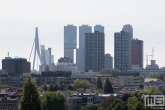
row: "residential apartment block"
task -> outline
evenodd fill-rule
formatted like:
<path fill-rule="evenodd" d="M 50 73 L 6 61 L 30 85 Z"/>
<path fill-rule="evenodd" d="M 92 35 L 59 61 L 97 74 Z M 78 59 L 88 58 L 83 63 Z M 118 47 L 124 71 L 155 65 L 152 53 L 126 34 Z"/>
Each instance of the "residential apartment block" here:
<path fill-rule="evenodd" d="M 114 34 L 114 68 L 119 69 L 120 71 L 124 71 L 123 72 L 128 70 L 131 69 L 131 43 L 132 45 L 131 33 L 122 31 L 120 32 L 118 32 Z"/>
<path fill-rule="evenodd" d="M 104 33 L 97 31 L 93 32 L 95 33 L 86 33 L 85 36 L 85 71 L 90 71 L 90 70 L 95 72 L 99 72 L 100 70 L 104 68 L 104 56 L 105 44 Z"/>

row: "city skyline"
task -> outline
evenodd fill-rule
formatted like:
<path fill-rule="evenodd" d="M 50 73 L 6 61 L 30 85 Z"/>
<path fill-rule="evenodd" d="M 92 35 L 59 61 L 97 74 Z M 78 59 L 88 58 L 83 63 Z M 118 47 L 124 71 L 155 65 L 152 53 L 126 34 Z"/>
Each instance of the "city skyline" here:
<path fill-rule="evenodd" d="M 46 45 L 52 48 L 52 53 L 54 56 L 55 64 L 59 58 L 64 56 L 63 51 L 64 53 L 63 31 L 64 31 L 63 27 L 69 24 L 73 24 L 75 26 L 87 25 L 91 26 L 100 25 L 104 26 L 105 36 L 105 54 L 108 53 L 114 57 L 114 32 L 120 32 L 123 25 L 128 24 L 132 25 L 134 33 L 133 34 L 134 38 L 137 38 L 144 41 L 144 55 L 148 54 L 152 54 L 152 49 L 154 46 L 154 58 L 160 67 L 165 66 L 164 60 L 165 52 L 164 50 L 165 46 L 164 42 L 165 38 L 164 36 L 165 34 L 165 14 L 162 12 L 165 8 L 163 5 L 165 1 L 161 0 L 156 2 L 148 0 L 141 2 L 137 0 L 133 1 L 127 0 L 129 1 L 97 1 L 77 1 L 73 0 L 69 1 L 65 1 L 65 5 L 63 2 L 64 0 L 58 2 L 52 1 L 47 2 L 41 1 L 39 5 L 37 0 L 33 1 L 25 2 L 18 0 L 14 1 L 10 1 L 10 5 L 7 1 L 0 2 L 0 11 L 1 15 L 0 22 L 0 46 L 1 53 L 0 58 L 3 59 L 6 57 L 8 52 L 10 52 L 10 56 L 13 57 L 17 56 L 22 57 L 29 58 L 31 50 L 35 35 L 35 27 L 38 27 L 39 39 L 43 42 L 39 45 Z M 145 68 L 145 56 L 143 62 Z M 32 62 L 33 58 L 29 61 Z M 84 5 L 87 8 L 83 8 Z M 64 7 L 66 8 L 61 8 L 61 6 Z M 100 6 L 105 6 L 101 8 Z M 77 38 L 77 43 L 79 40 Z M 78 37 L 78 30 L 77 35 Z M 19 2 L 19 4 L 16 3 Z"/>

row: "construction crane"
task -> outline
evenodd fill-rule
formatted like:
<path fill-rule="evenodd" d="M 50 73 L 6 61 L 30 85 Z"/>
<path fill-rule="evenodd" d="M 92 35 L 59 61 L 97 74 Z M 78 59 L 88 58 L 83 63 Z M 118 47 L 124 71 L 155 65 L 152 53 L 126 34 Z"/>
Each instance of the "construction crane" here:
<path fill-rule="evenodd" d="M 149 54 L 143 55 L 146 56 L 146 67 L 148 65 L 148 61 L 149 61 L 148 57 L 152 57 L 151 58 L 152 61 L 154 57 L 154 46 L 152 49 L 152 55 L 147 55 Z"/>
<path fill-rule="evenodd" d="M 152 59 L 153 61 L 154 53 L 154 48 L 153 46 L 152 53 Z"/>
<path fill-rule="evenodd" d="M 143 55 L 146 56 L 146 68 L 148 64 L 148 57 L 152 57 L 152 55 L 151 55 L 145 54 L 147 55 Z"/>

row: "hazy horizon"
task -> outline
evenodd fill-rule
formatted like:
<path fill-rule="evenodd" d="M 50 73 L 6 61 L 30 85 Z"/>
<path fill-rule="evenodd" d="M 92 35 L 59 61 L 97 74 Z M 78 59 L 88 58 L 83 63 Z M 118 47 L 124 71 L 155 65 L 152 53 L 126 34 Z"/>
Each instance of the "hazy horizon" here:
<path fill-rule="evenodd" d="M 161 67 L 165 66 L 165 28 L 165 11 L 164 13 L 165 7 L 164 8 L 165 0 L 154 1 L 156 0 L 144 0 L 146 1 L 138 0 L 103 0 L 105 1 L 97 0 L 68 0 L 70 1 L 64 0 L 56 1 L 50 0 L 46 1 L 42 0 L 31 0 L 27 1 L 17 0 L 8 0 L 6 1 L 0 1 L 0 46 L 1 53 L 0 58 L 3 59 L 6 57 L 8 52 L 10 52 L 10 56 L 13 57 L 17 56 L 22 57 L 29 59 L 30 54 L 35 36 L 35 28 L 38 27 L 38 31 L 41 44 L 39 45 L 45 45 L 46 48 L 51 47 L 55 59 L 54 62 L 57 63 L 57 60 L 64 55 L 64 26 L 71 24 L 77 27 L 77 37 L 79 37 L 78 31 L 79 29 L 78 27 L 82 25 L 87 25 L 92 26 L 92 30 L 94 30 L 94 26 L 98 24 L 104 26 L 105 36 L 105 53 L 110 53 L 114 58 L 114 33 L 122 30 L 123 25 L 127 24 L 131 24 L 133 28 L 133 37 L 144 41 L 144 55 L 148 54 L 152 54 L 152 49 L 154 46 L 154 58 L 157 64 Z M 30 60 L 32 66 L 33 56 L 32 55 Z M 144 68 L 146 64 L 145 58 L 144 56 Z M 1 63 L 0 66 L 1 69 Z"/>

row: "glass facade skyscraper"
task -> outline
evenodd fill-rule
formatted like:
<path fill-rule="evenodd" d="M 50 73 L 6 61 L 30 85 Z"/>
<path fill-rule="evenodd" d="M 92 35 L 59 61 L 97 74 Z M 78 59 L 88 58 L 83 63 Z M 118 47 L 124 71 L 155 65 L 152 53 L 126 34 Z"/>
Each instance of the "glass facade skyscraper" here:
<path fill-rule="evenodd" d="M 64 26 L 64 57 L 67 57 L 73 60 L 74 63 L 74 49 L 77 49 L 77 27 L 72 25 L 66 25 L 68 26 Z"/>
<path fill-rule="evenodd" d="M 76 54 L 76 58 L 77 70 L 83 72 L 85 71 L 85 33 L 91 33 L 92 31 L 92 27 L 87 25 L 81 25 L 83 26 L 79 26 L 79 49 L 77 49 Z"/>
<path fill-rule="evenodd" d="M 97 31 L 104 33 L 104 26 L 99 25 L 95 25 L 94 28 L 94 32 Z"/>

